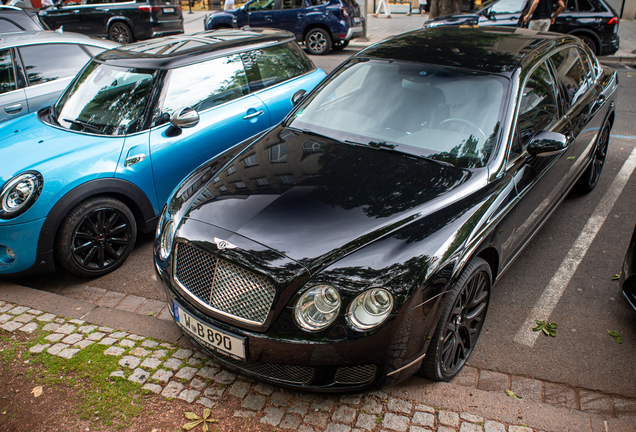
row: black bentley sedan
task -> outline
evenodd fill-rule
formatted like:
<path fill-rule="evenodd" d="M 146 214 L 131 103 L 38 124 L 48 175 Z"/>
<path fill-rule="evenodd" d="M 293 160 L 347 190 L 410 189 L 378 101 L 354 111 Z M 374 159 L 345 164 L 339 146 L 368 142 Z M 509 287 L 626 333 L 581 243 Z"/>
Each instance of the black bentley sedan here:
<path fill-rule="evenodd" d="M 185 333 L 221 363 L 250 376 L 283 385 L 319 391 L 348 391 L 394 383 L 418 371 L 433 380 L 449 380 L 459 373 L 475 347 L 485 319 L 492 287 L 573 186 L 584 192 L 594 189 L 603 168 L 615 112 L 616 72 L 601 65 L 579 38 L 522 29 L 442 27 L 405 33 L 365 49 L 336 69 L 309 95 L 295 94 L 297 106 L 280 124 L 208 161 L 188 176 L 173 193 L 160 218 L 154 252 L 157 277 L 176 320 Z"/>

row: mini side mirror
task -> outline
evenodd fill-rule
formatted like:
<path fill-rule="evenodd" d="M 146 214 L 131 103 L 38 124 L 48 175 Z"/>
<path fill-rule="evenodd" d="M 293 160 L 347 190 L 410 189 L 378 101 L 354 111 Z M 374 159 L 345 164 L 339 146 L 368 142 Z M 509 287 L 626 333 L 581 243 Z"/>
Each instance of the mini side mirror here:
<path fill-rule="evenodd" d="M 554 132 L 539 132 L 531 140 L 527 148 L 529 154 L 533 156 L 538 156 L 540 157 L 556 155 L 565 151 L 568 147 L 568 141 L 565 135 Z"/>
<path fill-rule="evenodd" d="M 179 109 L 174 112 L 170 118 L 170 122 L 173 127 L 181 129 L 182 128 L 187 128 L 196 126 L 199 122 L 200 118 L 196 110 L 188 107 L 184 107 Z"/>
<path fill-rule="evenodd" d="M 307 93 L 307 91 L 303 90 L 299 90 L 292 96 L 291 101 L 294 106 L 295 106 L 304 98 Z"/>

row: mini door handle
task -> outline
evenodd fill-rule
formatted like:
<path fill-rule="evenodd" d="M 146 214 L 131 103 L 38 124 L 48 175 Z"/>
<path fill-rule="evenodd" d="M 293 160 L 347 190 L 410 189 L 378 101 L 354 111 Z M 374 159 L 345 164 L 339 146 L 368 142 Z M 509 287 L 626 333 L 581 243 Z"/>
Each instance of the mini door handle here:
<path fill-rule="evenodd" d="M 20 104 L 15 105 L 9 106 L 4 109 L 6 113 L 11 114 L 17 113 L 21 111 L 22 109 L 22 105 Z"/>
<path fill-rule="evenodd" d="M 298 14 L 297 17 L 297 18 L 301 19 L 299 18 L 303 18 L 307 15 L 300 13 L 302 14 Z"/>
<path fill-rule="evenodd" d="M 264 110 L 260 110 L 251 114 L 249 114 L 243 117 L 244 120 L 248 120 L 259 116 L 263 114 L 264 112 Z"/>
<path fill-rule="evenodd" d="M 144 160 L 146 156 L 144 155 L 146 154 L 140 154 L 132 156 L 131 156 L 125 159 L 125 167 L 128 167 L 138 163 Z"/>

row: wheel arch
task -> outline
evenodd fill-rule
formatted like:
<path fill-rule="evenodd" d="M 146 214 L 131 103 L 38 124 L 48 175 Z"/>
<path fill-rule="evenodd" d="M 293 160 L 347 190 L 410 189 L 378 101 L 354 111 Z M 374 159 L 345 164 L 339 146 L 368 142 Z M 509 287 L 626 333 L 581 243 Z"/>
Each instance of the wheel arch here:
<path fill-rule="evenodd" d="M 600 54 L 601 46 L 602 43 L 600 38 L 597 34 L 592 31 L 585 29 L 576 29 L 567 34 L 570 34 L 568 35 L 577 36 L 582 35 L 590 38 L 593 39 L 596 45 L 596 49 L 594 53 L 594 55 L 598 55 Z"/>
<path fill-rule="evenodd" d="M 331 39 L 333 45 L 333 35 L 328 25 L 327 25 L 323 23 L 313 23 L 311 24 L 310 24 L 304 29 L 303 34 L 303 41 L 304 41 L 308 33 L 312 30 L 318 28 L 325 30 L 328 34 Z"/>
<path fill-rule="evenodd" d="M 134 25 L 129 18 L 128 18 L 124 16 L 115 16 L 108 19 L 107 26 L 106 30 L 107 38 L 111 28 L 115 23 L 119 22 L 123 23 L 127 25 L 130 31 L 132 36 L 136 39 L 134 31 Z"/>

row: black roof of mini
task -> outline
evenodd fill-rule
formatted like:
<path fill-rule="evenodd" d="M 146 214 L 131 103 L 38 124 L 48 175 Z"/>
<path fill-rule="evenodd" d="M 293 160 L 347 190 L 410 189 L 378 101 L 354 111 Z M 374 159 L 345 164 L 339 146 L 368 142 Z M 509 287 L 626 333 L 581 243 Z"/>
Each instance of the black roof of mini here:
<path fill-rule="evenodd" d="M 267 29 L 251 29 L 247 30 L 229 29 L 206 31 L 188 35 L 180 35 L 148 40 L 127 45 L 101 53 L 96 57 L 97 61 L 115 66 L 155 69 L 170 69 L 199 62 L 209 58 L 244 51 L 248 49 L 254 49 L 284 42 L 294 39 L 294 35 L 287 31 Z"/>
<path fill-rule="evenodd" d="M 434 28 L 422 29 L 402 34 L 373 45 L 359 53 L 354 57 L 384 59 L 441 65 L 508 75 L 512 74 L 516 68 L 524 66 L 554 47 L 568 43 L 579 43 L 577 39 L 570 36 L 556 33 L 542 32 L 520 28 L 500 27 L 453 26 L 442 26 Z"/>

